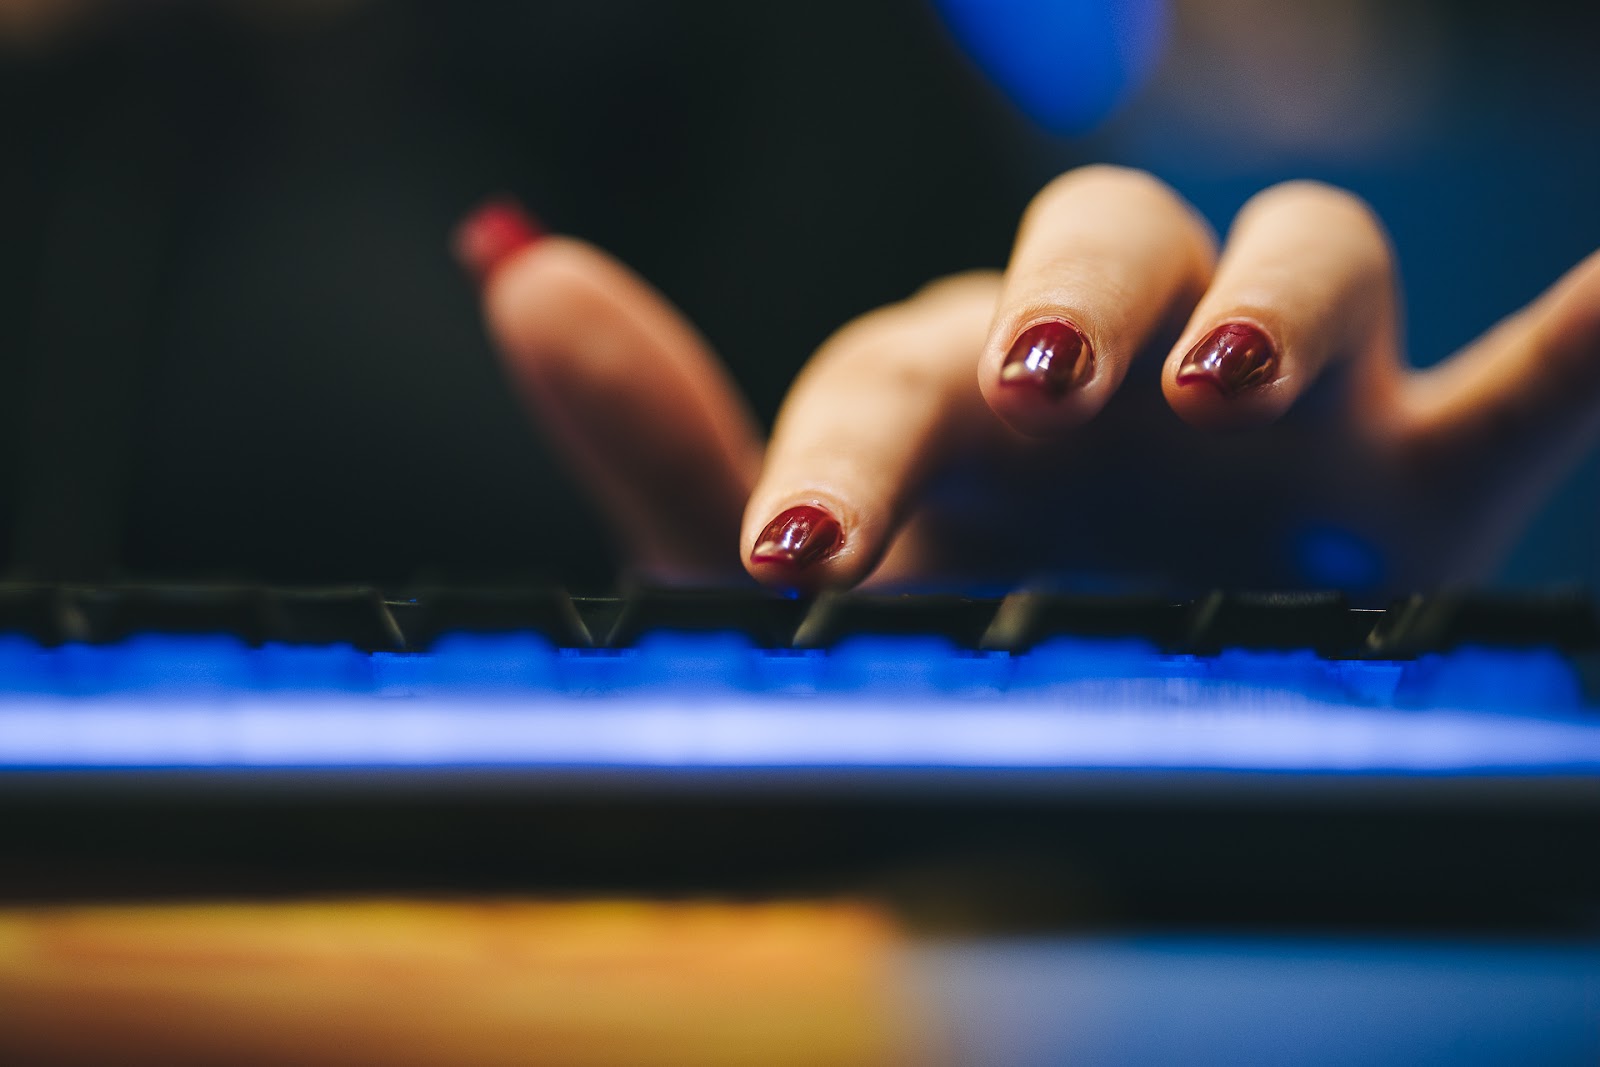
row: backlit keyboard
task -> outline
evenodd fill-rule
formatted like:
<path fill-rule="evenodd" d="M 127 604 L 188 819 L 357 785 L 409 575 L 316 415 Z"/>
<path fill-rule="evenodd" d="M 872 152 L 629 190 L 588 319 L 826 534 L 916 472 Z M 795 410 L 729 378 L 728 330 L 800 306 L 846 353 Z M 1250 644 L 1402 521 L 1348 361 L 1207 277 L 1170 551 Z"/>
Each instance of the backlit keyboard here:
<path fill-rule="evenodd" d="M 0 586 L 0 898 L 15 900 L 282 893 L 469 891 L 605 894 L 865 894 L 936 925 L 952 914 L 988 930 L 1123 923 L 1590 930 L 1600 902 L 1600 716 L 1586 679 L 1599 644 L 1593 605 L 1580 596 L 1431 596 L 1364 611 L 1333 595 L 1212 595 L 1195 600 L 1019 594 L 998 598 L 844 595 L 804 603 L 751 592 L 648 591 L 597 600 L 548 589 L 428 590 Z"/>
<path fill-rule="evenodd" d="M 575 598 L 555 589 L 433 589 L 387 598 L 374 588 L 118 587 L 17 586 L 0 589 L 0 767 L 23 768 L 335 767 L 734 768 L 1198 771 L 1432 775 L 1600 775 L 1600 721 L 1583 681 L 1600 636 L 1594 605 L 1583 596 L 1418 596 L 1382 610 L 1353 609 L 1340 594 L 1215 594 L 1192 601 L 1020 593 L 1005 597 L 842 594 L 805 602 L 749 591 L 642 591 L 625 598 Z"/>

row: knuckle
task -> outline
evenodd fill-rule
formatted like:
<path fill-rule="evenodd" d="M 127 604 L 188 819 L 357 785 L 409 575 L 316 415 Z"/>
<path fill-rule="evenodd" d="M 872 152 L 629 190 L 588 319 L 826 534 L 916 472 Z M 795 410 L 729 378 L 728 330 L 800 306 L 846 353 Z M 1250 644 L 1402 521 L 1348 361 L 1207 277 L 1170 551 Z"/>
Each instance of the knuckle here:
<path fill-rule="evenodd" d="M 922 358 L 927 339 L 918 308 L 910 302 L 885 306 L 856 318 L 835 332 L 819 349 L 804 373 L 807 377 L 848 380 L 857 388 L 886 388 L 899 395 L 938 391 L 944 377 L 941 362 Z"/>

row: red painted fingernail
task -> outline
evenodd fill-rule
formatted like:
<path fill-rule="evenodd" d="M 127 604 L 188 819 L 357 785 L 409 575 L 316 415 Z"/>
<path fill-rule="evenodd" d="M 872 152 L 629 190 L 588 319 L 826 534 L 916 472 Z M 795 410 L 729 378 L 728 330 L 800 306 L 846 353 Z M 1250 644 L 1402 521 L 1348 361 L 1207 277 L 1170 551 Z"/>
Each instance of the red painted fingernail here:
<path fill-rule="evenodd" d="M 811 505 L 800 505 L 781 512 L 761 533 L 751 554 L 751 560 L 756 563 L 777 563 L 796 568 L 804 568 L 831 554 L 842 542 L 842 529 L 838 521 L 825 510 Z"/>
<path fill-rule="evenodd" d="M 1008 352 L 999 375 L 1002 385 L 1029 385 L 1057 398 L 1088 381 L 1094 374 L 1094 356 L 1089 342 L 1077 328 L 1065 321 L 1049 321 L 1034 325 L 1021 334 Z"/>
<path fill-rule="evenodd" d="M 482 283 L 512 254 L 538 241 L 546 232 L 542 225 L 516 201 L 509 197 L 497 197 L 486 201 L 465 218 L 454 231 L 452 244 L 457 260 Z"/>
<path fill-rule="evenodd" d="M 1226 397 L 1235 397 L 1276 377 L 1279 360 L 1270 338 L 1260 328 L 1248 323 L 1228 323 L 1215 328 L 1187 353 L 1177 371 L 1176 380 L 1179 385 L 1208 384 Z"/>

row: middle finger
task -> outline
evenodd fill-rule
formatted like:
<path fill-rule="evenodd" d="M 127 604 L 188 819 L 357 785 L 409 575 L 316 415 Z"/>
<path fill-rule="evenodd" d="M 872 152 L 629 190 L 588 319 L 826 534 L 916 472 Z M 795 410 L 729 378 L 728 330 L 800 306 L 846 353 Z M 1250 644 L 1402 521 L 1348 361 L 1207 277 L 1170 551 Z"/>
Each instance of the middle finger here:
<path fill-rule="evenodd" d="M 979 385 L 991 409 L 1012 428 L 1033 436 L 1052 436 L 1092 418 L 1115 392 L 1133 358 L 1157 330 L 1186 316 L 1208 284 L 1215 259 L 1215 238 L 1205 221 L 1169 187 L 1147 174 L 1122 168 L 1095 165 L 1072 171 L 1051 183 L 1035 199 L 1024 216 L 979 370 Z"/>

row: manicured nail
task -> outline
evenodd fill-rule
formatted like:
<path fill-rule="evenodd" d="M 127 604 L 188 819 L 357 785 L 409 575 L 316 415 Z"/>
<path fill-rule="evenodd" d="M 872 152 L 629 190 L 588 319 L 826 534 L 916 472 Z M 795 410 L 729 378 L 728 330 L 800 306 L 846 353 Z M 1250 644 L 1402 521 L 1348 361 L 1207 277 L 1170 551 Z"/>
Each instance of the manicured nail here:
<path fill-rule="evenodd" d="M 751 560 L 756 563 L 777 563 L 796 568 L 804 568 L 831 554 L 842 542 L 842 530 L 838 521 L 825 510 L 811 505 L 800 505 L 781 512 L 761 533 L 751 554 Z"/>
<path fill-rule="evenodd" d="M 1231 398 L 1274 379 L 1278 369 L 1278 355 L 1266 333 L 1258 327 L 1247 323 L 1228 323 L 1215 328 L 1187 353 L 1177 370 L 1176 381 L 1181 386 L 1204 383 L 1211 386 L 1224 396 Z"/>
<path fill-rule="evenodd" d="M 1094 374 L 1094 358 L 1090 344 L 1081 332 L 1069 323 L 1061 321 L 1049 321 L 1034 325 L 1020 335 L 1007 355 L 1000 373 L 1000 382 L 1005 385 L 1029 385 L 1057 398 L 1088 381 Z"/>
<path fill-rule="evenodd" d="M 465 218 L 457 227 L 453 236 L 453 248 L 458 261 L 482 283 L 487 279 L 499 265 L 516 252 L 538 241 L 546 232 L 542 225 L 517 202 L 509 197 L 498 197 L 486 201 Z"/>

